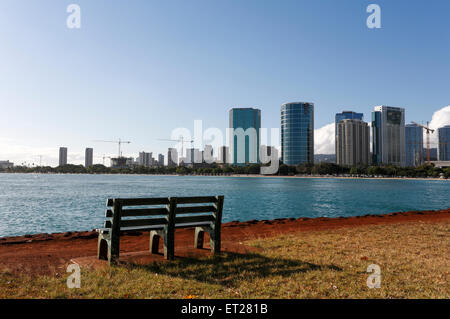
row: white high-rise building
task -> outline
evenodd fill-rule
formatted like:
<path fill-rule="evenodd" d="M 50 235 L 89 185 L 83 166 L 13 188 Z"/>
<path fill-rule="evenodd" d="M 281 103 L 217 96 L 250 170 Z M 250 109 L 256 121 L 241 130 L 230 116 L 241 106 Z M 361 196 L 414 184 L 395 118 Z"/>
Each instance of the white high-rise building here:
<path fill-rule="evenodd" d="M 203 162 L 210 163 L 208 164 L 215 162 L 215 160 L 213 156 L 214 155 L 214 151 L 212 145 L 205 145 L 205 146 L 202 157 L 203 161 Z"/>
<path fill-rule="evenodd" d="M 186 150 L 186 160 L 185 164 L 193 164 L 202 163 L 203 159 L 202 160 L 202 155 L 200 150 L 195 148 L 189 148 L 187 149 Z"/>
<path fill-rule="evenodd" d="M 403 108 L 386 106 L 376 106 L 372 114 L 372 153 L 373 157 L 372 162 L 378 165 L 393 165 L 405 167 L 406 163 L 405 125 L 405 109 Z"/>
<path fill-rule="evenodd" d="M 140 152 L 139 155 L 139 165 L 142 166 L 149 167 L 153 165 L 153 162 L 152 153 Z"/>

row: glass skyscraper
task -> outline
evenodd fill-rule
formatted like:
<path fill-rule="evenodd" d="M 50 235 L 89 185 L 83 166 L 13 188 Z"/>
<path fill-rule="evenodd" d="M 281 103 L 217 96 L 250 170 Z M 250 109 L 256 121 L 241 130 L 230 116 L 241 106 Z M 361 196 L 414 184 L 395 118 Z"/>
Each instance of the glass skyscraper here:
<path fill-rule="evenodd" d="M 235 165 L 242 165 L 252 163 L 259 163 L 260 132 L 261 126 L 261 110 L 252 108 L 232 108 L 229 112 L 229 128 L 231 128 L 230 146 L 232 163 Z"/>
<path fill-rule="evenodd" d="M 405 147 L 406 155 L 406 166 L 411 167 L 418 166 L 422 164 L 423 160 L 423 129 L 415 124 L 409 124 L 405 126 L 405 131 L 406 149 Z"/>
<path fill-rule="evenodd" d="M 344 111 L 341 113 L 337 113 L 335 116 L 335 154 L 337 154 L 337 129 L 338 123 L 342 120 L 349 119 L 354 120 L 354 119 L 358 120 L 363 121 L 363 113 L 358 113 L 351 111 Z"/>
<path fill-rule="evenodd" d="M 446 126 L 439 128 L 438 129 L 438 160 L 441 161 L 450 161 L 450 125 L 446 125 Z"/>
<path fill-rule="evenodd" d="M 281 106 L 281 142 L 282 154 L 281 159 L 284 164 L 289 165 L 296 165 L 304 163 L 314 163 L 314 104 L 306 102 L 294 102 L 292 103 L 286 103 Z"/>

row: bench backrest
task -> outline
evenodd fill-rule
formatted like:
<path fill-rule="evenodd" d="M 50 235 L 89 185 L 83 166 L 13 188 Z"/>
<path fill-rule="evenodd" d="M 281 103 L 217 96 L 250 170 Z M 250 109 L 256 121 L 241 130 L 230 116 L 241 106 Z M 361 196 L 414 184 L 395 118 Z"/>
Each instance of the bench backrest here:
<path fill-rule="evenodd" d="M 173 228 L 203 226 L 209 225 L 215 228 L 220 227 L 222 215 L 224 196 L 204 196 L 202 197 L 176 197 L 154 198 L 122 198 L 108 199 L 107 204 L 105 228 L 110 229 L 114 232 L 122 230 L 148 230 L 166 227 Z"/>

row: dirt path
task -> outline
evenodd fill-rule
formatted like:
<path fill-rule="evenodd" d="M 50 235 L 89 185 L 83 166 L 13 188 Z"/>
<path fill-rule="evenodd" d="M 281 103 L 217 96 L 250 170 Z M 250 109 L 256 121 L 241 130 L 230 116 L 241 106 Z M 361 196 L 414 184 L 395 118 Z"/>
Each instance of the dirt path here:
<path fill-rule="evenodd" d="M 97 234 L 93 232 L 70 232 L 58 234 L 43 234 L 28 236 L 0 238 L 0 271 L 6 271 L 17 274 L 36 274 L 59 275 L 65 273 L 65 268 L 71 259 L 96 255 L 97 243 Z M 408 222 L 444 222 L 450 220 L 450 209 L 436 211 L 430 211 L 393 213 L 384 215 L 370 215 L 357 217 L 339 218 L 318 218 L 280 219 L 268 221 L 233 222 L 224 224 L 222 230 L 222 240 L 225 250 L 240 252 L 239 243 L 246 240 L 276 236 L 282 234 L 309 231 L 315 231 L 345 227 L 356 227 L 364 225 L 403 223 Z M 121 237 L 121 252 L 130 252 L 145 251 L 149 249 L 149 236 L 147 231 L 142 233 L 132 233 Z M 183 252 L 189 250 L 193 244 L 194 234 L 193 229 L 181 229 L 176 231 L 175 253 L 183 255 Z M 199 251 L 199 255 L 205 254 L 205 250 Z M 161 256 L 156 256 L 156 259 L 161 259 Z"/>

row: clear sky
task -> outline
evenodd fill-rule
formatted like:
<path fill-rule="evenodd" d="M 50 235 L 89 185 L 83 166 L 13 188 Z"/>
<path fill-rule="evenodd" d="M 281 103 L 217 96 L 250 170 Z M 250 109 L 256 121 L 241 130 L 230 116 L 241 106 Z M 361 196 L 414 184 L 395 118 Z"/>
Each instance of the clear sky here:
<path fill-rule="evenodd" d="M 69 146 L 69 161 L 81 164 L 84 147 L 94 147 L 95 156 L 116 154 L 117 147 L 113 144 L 93 143 L 97 139 L 131 139 L 132 144 L 124 146 L 124 155 L 136 156 L 141 150 L 165 153 L 170 144 L 156 139 L 170 137 L 172 129 L 179 127 L 193 128 L 194 119 L 203 120 L 204 128 L 213 127 L 224 129 L 228 123 L 228 110 L 232 107 L 256 107 L 262 109 L 262 127 L 280 127 L 280 105 L 291 100 L 315 102 L 315 128 L 321 128 L 333 122 L 335 113 L 344 110 L 363 112 L 368 122 L 374 105 L 400 106 L 406 108 L 406 121 L 430 121 L 435 112 L 450 104 L 450 0 L 418 1 L 383 1 L 289 0 L 277 1 L 243 0 L 143 1 L 71 0 L 1 0 L 0 8 L 0 160 L 38 161 L 37 155 L 44 155 L 43 164 L 56 165 L 59 146 Z M 367 5 L 375 3 L 381 7 L 382 29 L 370 29 L 366 27 Z M 81 29 L 68 29 L 66 8 L 72 2 L 81 6 Z M 95 162 L 103 162 L 97 156 Z"/>

